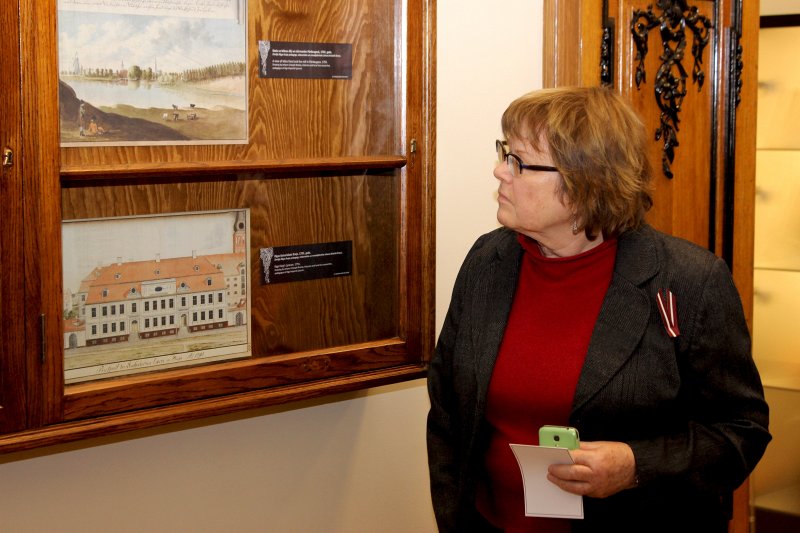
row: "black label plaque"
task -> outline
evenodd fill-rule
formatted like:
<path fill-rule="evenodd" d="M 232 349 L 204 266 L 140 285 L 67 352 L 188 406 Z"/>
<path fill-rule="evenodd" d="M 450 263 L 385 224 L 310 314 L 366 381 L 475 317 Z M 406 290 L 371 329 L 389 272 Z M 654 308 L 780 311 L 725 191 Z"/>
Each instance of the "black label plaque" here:
<path fill-rule="evenodd" d="M 352 44 L 267 41 L 259 41 L 259 78 L 298 78 L 321 79 L 352 79 Z"/>
<path fill-rule="evenodd" d="M 265 283 L 270 284 L 343 276 L 350 276 L 352 268 L 352 241 L 338 241 L 340 242 L 320 243 L 304 245 L 262 248 L 260 254 L 264 271 Z"/>

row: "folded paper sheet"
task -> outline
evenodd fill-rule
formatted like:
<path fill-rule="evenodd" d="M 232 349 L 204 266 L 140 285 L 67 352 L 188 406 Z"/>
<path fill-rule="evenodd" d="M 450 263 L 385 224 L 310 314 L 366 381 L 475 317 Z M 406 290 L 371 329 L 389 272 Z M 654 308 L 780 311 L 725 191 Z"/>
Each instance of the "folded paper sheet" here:
<path fill-rule="evenodd" d="M 514 444 L 509 444 L 522 472 L 525 498 L 525 510 L 526 516 L 538 516 L 545 517 L 583 519 L 583 501 L 581 496 L 567 492 L 547 480 L 547 467 L 552 464 L 569 464 L 573 462 L 568 449 L 561 448 Z"/>

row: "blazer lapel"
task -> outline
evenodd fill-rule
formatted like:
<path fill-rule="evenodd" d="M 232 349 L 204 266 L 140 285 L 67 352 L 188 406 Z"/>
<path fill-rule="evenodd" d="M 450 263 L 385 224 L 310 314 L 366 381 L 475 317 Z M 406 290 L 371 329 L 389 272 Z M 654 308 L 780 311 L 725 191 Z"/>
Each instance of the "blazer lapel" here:
<path fill-rule="evenodd" d="M 516 239 L 516 233 L 509 232 L 511 238 L 498 246 L 496 259 L 481 277 L 483 295 L 482 308 L 478 314 L 482 318 L 476 322 L 473 334 L 473 344 L 476 348 L 475 368 L 477 399 L 476 408 L 478 413 L 483 413 L 489 384 L 512 304 L 519 274 L 522 249 Z"/>
<path fill-rule="evenodd" d="M 614 274 L 596 323 L 576 390 L 572 410 L 576 411 L 594 396 L 628 360 L 644 334 L 652 312 L 649 295 L 642 285 L 656 274 L 658 267 L 658 259 L 653 239 L 649 236 L 650 228 L 646 226 L 640 230 L 627 232 L 619 238 Z"/>

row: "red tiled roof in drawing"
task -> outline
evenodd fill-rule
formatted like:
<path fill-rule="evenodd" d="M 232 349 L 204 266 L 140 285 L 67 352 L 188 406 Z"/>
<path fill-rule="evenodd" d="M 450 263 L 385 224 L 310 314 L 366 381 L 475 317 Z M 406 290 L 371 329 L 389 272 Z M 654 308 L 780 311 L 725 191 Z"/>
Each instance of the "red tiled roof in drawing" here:
<path fill-rule="evenodd" d="M 141 298 L 141 288 L 139 284 L 118 284 L 112 285 L 93 286 L 89 289 L 86 300 L 86 304 L 94 304 L 108 302 L 122 302 L 131 297 L 136 299 Z M 136 291 L 131 293 L 132 288 Z"/>
<path fill-rule="evenodd" d="M 187 292 L 197 292 L 213 290 L 222 290 L 226 288 L 226 284 L 224 279 L 224 275 L 221 271 L 216 271 L 212 274 L 208 274 L 191 276 L 177 278 L 177 288 L 178 293 Z M 211 284 L 206 280 L 211 279 Z M 182 288 L 184 284 L 186 288 Z"/>
<path fill-rule="evenodd" d="M 94 279 L 84 278 L 89 281 L 87 304 L 123 301 L 129 297 L 141 298 L 142 284 L 156 282 L 160 280 L 175 280 L 179 292 L 196 292 L 212 290 L 223 290 L 226 286 L 223 274 L 203 256 L 117 263 L 97 269 L 98 272 Z"/>

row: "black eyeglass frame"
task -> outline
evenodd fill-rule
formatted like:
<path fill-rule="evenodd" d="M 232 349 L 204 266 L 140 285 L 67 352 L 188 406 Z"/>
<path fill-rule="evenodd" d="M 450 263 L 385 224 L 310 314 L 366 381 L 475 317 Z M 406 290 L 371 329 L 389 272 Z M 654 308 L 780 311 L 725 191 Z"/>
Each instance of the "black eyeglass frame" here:
<path fill-rule="evenodd" d="M 509 157 L 515 159 L 521 171 L 526 169 L 531 170 L 547 172 L 560 172 L 556 167 L 543 165 L 532 165 L 524 164 L 519 156 L 508 151 L 508 144 L 506 141 L 496 140 L 496 149 L 498 156 L 498 161 L 501 163 L 506 162 L 512 170 L 512 175 L 517 175 L 513 173 L 513 167 L 508 160 Z"/>

